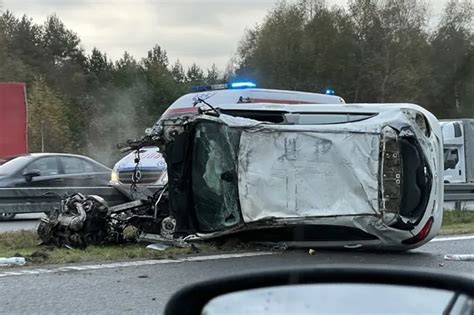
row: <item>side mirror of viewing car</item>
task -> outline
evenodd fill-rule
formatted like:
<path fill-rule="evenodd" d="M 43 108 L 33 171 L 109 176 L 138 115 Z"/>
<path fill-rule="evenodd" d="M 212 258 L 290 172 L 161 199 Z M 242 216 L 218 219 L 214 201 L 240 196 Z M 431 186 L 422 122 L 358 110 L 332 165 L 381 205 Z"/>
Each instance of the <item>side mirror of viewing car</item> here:
<path fill-rule="evenodd" d="M 33 177 L 37 177 L 41 175 L 40 171 L 38 170 L 34 170 L 32 171 L 31 171 L 23 173 L 23 175 L 24 177 L 27 182 L 31 182 L 33 178 Z"/>
<path fill-rule="evenodd" d="M 414 314 L 423 313 L 428 314 L 474 314 L 474 278 L 437 271 L 429 271 L 422 269 L 409 269 L 397 267 L 375 266 L 354 267 L 353 265 L 339 265 L 266 271 L 211 280 L 191 285 L 177 292 L 167 303 L 164 314 L 273 314 L 277 313 L 296 314 L 335 314 L 339 313 L 350 314 L 379 313 Z"/>

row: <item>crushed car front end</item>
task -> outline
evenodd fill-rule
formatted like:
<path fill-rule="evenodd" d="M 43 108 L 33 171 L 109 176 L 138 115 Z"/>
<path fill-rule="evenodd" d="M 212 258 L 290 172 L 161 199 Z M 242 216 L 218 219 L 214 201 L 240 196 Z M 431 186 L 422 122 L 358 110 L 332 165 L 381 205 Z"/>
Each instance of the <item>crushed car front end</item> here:
<path fill-rule="evenodd" d="M 176 224 L 172 232 L 188 239 L 212 239 L 230 236 L 235 236 L 248 241 L 285 243 L 290 246 L 347 247 L 379 247 L 397 249 L 407 249 L 420 246 L 435 236 L 441 226 L 443 189 L 442 180 L 442 143 L 439 125 L 435 117 L 419 106 L 408 104 L 368 104 L 303 106 L 264 104 L 253 106 L 238 105 L 220 106 L 218 111 L 213 110 L 185 119 L 178 117 L 162 120 L 155 132 L 160 141 L 168 167 L 168 180 L 170 215 Z"/>

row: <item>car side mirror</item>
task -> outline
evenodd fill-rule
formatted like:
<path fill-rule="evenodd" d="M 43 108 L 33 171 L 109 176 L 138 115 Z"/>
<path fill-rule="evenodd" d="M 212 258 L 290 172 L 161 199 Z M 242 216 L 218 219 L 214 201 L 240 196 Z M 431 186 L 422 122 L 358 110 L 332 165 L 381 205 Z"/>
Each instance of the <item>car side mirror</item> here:
<path fill-rule="evenodd" d="M 448 159 L 447 161 L 446 159 L 445 166 L 445 170 L 448 169 L 454 169 L 457 163 L 456 160 L 452 159 Z"/>
<path fill-rule="evenodd" d="M 38 170 L 34 170 L 32 171 L 31 171 L 23 173 L 23 175 L 24 177 L 27 182 L 31 182 L 33 178 L 33 177 L 37 177 L 41 175 L 40 171 Z"/>

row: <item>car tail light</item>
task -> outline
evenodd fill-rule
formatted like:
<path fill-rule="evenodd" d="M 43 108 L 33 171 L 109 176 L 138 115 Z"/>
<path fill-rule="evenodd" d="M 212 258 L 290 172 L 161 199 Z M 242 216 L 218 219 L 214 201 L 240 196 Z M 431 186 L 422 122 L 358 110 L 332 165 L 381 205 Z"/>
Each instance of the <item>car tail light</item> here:
<path fill-rule="evenodd" d="M 413 237 L 402 241 L 402 244 L 409 245 L 418 243 L 424 240 L 429 234 L 431 230 L 434 221 L 434 217 L 430 217 L 418 234 L 417 234 Z"/>

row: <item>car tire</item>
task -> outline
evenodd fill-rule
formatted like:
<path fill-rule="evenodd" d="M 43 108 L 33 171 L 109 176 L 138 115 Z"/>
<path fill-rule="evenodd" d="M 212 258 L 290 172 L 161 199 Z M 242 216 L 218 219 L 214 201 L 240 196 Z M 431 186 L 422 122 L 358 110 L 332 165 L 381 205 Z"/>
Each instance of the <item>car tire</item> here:
<path fill-rule="evenodd" d="M 13 219 L 16 215 L 15 213 L 10 213 L 0 212 L 0 221 L 9 221 Z"/>

